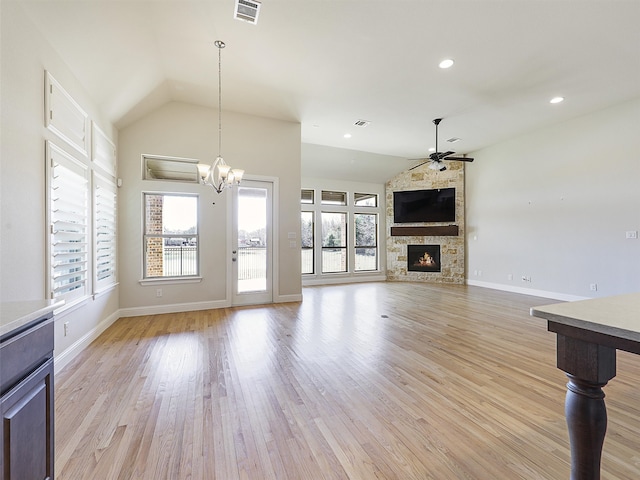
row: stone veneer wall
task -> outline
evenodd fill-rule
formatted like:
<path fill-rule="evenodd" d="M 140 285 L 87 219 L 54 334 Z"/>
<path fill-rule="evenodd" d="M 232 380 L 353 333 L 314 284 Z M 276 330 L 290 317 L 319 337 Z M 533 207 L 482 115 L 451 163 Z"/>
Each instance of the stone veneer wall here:
<path fill-rule="evenodd" d="M 464 162 L 446 162 L 447 170 L 441 172 L 429 169 L 426 164 L 413 170 L 403 172 L 386 183 L 387 281 L 414 281 L 438 283 L 465 284 L 465 266 L 464 167 Z M 459 236 L 391 236 L 390 232 L 393 225 L 393 192 L 424 189 L 450 188 L 456 187 L 456 224 L 459 228 Z M 407 245 L 419 245 L 422 244 L 441 244 L 441 272 L 416 272 L 407 270 Z M 404 226 L 450 225 L 450 221 L 443 223 L 422 223 L 398 224 Z"/>

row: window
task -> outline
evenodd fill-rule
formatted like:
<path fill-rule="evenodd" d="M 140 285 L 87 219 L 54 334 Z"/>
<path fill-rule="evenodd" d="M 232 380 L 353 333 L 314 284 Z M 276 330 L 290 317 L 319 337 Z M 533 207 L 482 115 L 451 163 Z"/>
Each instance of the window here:
<path fill-rule="evenodd" d="M 199 248 L 197 219 L 198 215 L 198 199 L 197 195 L 180 194 L 144 193 L 144 216 L 145 220 L 144 237 L 144 278 L 181 277 L 196 276 L 199 272 L 198 266 Z"/>
<path fill-rule="evenodd" d="M 346 192 L 322 191 L 321 203 L 325 205 L 347 205 L 347 196 Z"/>
<path fill-rule="evenodd" d="M 94 172 L 94 266 L 94 292 L 98 292 L 116 283 L 116 186 L 113 181 Z"/>
<path fill-rule="evenodd" d="M 56 138 L 55 142 L 50 140 L 46 141 L 47 175 L 47 218 L 49 226 L 50 240 L 48 247 L 48 268 L 50 275 L 47 293 L 50 298 L 64 300 L 69 305 L 78 301 L 92 293 L 98 293 L 116 284 L 116 246 L 117 242 L 116 221 L 117 198 L 116 175 L 116 146 L 96 124 L 90 121 L 88 116 L 83 110 L 52 76 L 47 72 L 45 76 L 45 126 Z"/>
<path fill-rule="evenodd" d="M 334 273 L 347 271 L 347 213 L 335 212 L 321 212 L 322 228 L 322 273 Z"/>
<path fill-rule="evenodd" d="M 92 156 L 93 178 L 92 184 L 93 190 L 93 254 L 94 274 L 93 293 L 100 293 L 117 283 L 116 269 L 117 257 L 117 222 L 116 218 L 117 206 L 116 167 L 116 147 L 102 130 L 92 123 Z"/>
<path fill-rule="evenodd" d="M 314 204 L 315 199 L 314 198 L 314 190 L 310 189 L 303 189 L 301 192 L 301 203 L 304 204 Z"/>
<path fill-rule="evenodd" d="M 68 303 L 88 295 L 89 235 L 89 204 L 88 200 L 89 168 L 49 141 L 46 144 L 49 173 L 49 190 L 48 194 L 49 204 L 50 244 L 50 277 L 49 296 L 53 299 L 64 300 Z"/>
<path fill-rule="evenodd" d="M 301 261 L 302 269 L 302 274 L 313 274 L 315 270 L 314 265 L 314 212 L 306 211 L 301 211 L 301 233 L 302 263 Z"/>
<path fill-rule="evenodd" d="M 150 180 L 175 181 L 190 183 L 199 183 L 198 167 L 197 169 L 198 160 L 192 159 L 143 155 L 143 180 Z"/>
<path fill-rule="evenodd" d="M 370 271 L 377 270 L 377 214 L 368 214 L 354 213 L 355 239 L 355 258 L 354 271 Z"/>
<path fill-rule="evenodd" d="M 354 205 L 357 206 L 373 207 L 377 207 L 377 200 L 378 196 L 376 194 L 358 193 L 354 193 Z"/>

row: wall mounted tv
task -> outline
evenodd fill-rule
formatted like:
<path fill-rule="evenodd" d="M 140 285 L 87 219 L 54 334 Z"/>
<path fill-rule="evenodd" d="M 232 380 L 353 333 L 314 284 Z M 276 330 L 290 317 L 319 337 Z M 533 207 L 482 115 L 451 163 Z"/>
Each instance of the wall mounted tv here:
<path fill-rule="evenodd" d="M 393 192 L 394 198 L 394 223 L 444 222 L 455 222 L 455 188 L 438 189 L 403 191 Z"/>

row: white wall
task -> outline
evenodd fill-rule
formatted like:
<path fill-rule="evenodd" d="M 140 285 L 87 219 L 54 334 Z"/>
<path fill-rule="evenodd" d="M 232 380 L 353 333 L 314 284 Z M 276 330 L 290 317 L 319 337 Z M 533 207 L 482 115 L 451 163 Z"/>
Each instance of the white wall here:
<path fill-rule="evenodd" d="M 119 192 L 119 262 L 121 287 L 120 304 L 124 315 L 209 308 L 229 305 L 230 301 L 226 275 L 230 260 L 230 247 L 227 243 L 230 191 L 225 191 L 219 195 L 210 187 L 187 183 L 147 181 L 142 180 L 141 155 L 146 154 L 197 159 L 211 165 L 218 153 L 217 110 L 175 102 L 166 105 L 120 131 L 119 138 L 119 174 L 124 183 Z M 300 124 L 223 111 L 222 122 L 222 154 L 228 164 L 236 168 L 243 168 L 248 176 L 277 177 L 279 188 L 277 199 L 277 231 L 273 232 L 278 241 L 276 276 L 280 282 L 274 287 L 274 301 L 301 300 L 300 259 L 298 242 L 292 249 L 288 237 L 289 232 L 300 233 Z M 202 281 L 198 283 L 169 283 L 162 285 L 163 295 L 156 298 L 156 285 L 141 285 L 142 271 L 142 191 L 194 192 L 200 195 L 200 251 Z"/>
<path fill-rule="evenodd" d="M 54 138 L 44 125 L 44 71 L 49 71 L 87 112 L 103 131 L 117 142 L 117 133 L 66 66 L 60 55 L 55 51 L 27 17 L 19 3 L 2 1 L 1 6 L 1 57 L 0 200 L 0 298 L 3 302 L 44 299 L 48 277 L 46 270 L 46 251 L 47 233 L 45 205 L 45 140 Z M 118 306 L 118 291 L 115 289 L 96 298 L 89 298 L 80 307 L 57 316 L 55 326 L 55 351 L 57 359 L 72 347 L 87 343 L 94 334 L 116 318 Z M 62 322 L 69 322 L 69 334 L 65 337 L 62 331 Z"/>
<path fill-rule="evenodd" d="M 469 283 L 561 299 L 596 297 L 640 291 L 640 239 L 625 239 L 626 231 L 640 231 L 640 99 L 535 132 L 473 153 L 476 160 L 466 171 L 467 267 Z M 521 280 L 522 276 L 531 277 L 531 282 Z M 597 284 L 597 292 L 590 289 L 591 284 Z"/>

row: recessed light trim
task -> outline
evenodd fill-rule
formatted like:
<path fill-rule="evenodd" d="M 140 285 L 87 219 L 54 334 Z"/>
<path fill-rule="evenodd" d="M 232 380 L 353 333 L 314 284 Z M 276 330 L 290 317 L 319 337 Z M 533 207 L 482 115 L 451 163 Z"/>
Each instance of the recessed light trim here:
<path fill-rule="evenodd" d="M 347 133 L 342 136 L 346 139 L 352 138 L 351 137 L 353 136 L 349 133 Z"/>
<path fill-rule="evenodd" d="M 454 65 L 454 60 L 452 59 L 443 59 L 439 64 L 439 68 L 443 69 L 447 69 Z"/>
<path fill-rule="evenodd" d="M 562 102 L 564 101 L 564 97 L 560 96 L 555 96 L 557 97 L 554 97 L 548 102 L 552 104 L 557 104 Z"/>

